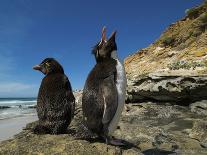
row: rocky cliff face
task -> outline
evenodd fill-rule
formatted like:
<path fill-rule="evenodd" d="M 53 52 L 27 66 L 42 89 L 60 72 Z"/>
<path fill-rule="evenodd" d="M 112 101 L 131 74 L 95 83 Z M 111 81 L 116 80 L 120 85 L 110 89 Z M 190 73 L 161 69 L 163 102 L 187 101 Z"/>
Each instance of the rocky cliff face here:
<path fill-rule="evenodd" d="M 148 47 L 140 50 L 125 59 L 125 65 L 128 82 L 128 102 L 134 102 L 144 100 L 170 101 L 175 102 L 181 101 L 186 104 L 189 102 L 207 98 L 206 90 L 207 92 L 207 51 L 207 0 L 202 5 L 195 8 L 190 9 L 186 11 L 186 17 L 170 25 L 160 37 L 160 38 Z"/>

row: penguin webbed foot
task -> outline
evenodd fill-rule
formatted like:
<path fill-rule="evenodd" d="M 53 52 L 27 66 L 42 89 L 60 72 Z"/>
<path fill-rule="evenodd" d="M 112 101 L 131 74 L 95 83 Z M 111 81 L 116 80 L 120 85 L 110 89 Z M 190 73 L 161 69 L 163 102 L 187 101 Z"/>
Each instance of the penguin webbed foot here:
<path fill-rule="evenodd" d="M 50 133 L 49 127 L 48 129 L 46 126 L 38 124 L 38 125 L 35 126 L 32 130 L 33 133 L 36 134 L 46 134 Z"/>

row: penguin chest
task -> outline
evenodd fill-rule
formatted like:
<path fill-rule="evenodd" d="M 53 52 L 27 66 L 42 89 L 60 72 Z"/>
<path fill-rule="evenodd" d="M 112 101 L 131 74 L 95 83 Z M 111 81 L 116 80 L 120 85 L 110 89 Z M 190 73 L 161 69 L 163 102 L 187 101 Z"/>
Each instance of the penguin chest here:
<path fill-rule="evenodd" d="M 119 102 L 124 99 L 124 97 L 120 97 L 124 94 L 125 94 L 126 86 L 126 77 L 124 67 L 118 59 L 117 60 L 116 70 L 117 72 L 116 86 L 117 88 L 119 98 L 118 96 L 119 100 L 120 98 Z"/>
<path fill-rule="evenodd" d="M 116 128 L 118 124 L 119 120 L 121 116 L 122 111 L 123 111 L 125 100 L 126 83 L 126 76 L 125 72 L 124 67 L 118 59 L 115 60 L 117 61 L 116 68 L 117 76 L 116 81 L 116 85 L 118 96 L 118 104 L 116 112 L 113 118 L 110 123 L 108 128 L 109 134 L 112 134 Z"/>

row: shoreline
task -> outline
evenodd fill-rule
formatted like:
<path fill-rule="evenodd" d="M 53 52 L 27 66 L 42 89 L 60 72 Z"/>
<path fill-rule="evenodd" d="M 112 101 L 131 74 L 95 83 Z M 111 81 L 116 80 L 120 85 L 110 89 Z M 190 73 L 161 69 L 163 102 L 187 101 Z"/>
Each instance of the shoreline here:
<path fill-rule="evenodd" d="M 17 134 L 22 131 L 22 130 L 26 125 L 27 124 L 35 121 L 39 119 L 38 118 L 37 115 L 28 115 L 30 116 L 25 116 L 13 118 L 0 120 L 0 143 L 5 140 L 7 140 L 13 138 L 13 136 Z"/>

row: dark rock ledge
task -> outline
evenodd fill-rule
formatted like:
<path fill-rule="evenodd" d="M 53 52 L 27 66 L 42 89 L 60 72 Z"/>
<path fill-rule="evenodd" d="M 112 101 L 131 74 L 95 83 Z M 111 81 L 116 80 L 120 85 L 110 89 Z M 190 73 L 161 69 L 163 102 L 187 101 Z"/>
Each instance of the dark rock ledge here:
<path fill-rule="evenodd" d="M 166 72 L 163 72 L 159 73 L 152 73 L 146 76 L 142 77 L 128 77 L 127 99 L 128 102 L 137 102 L 149 100 L 153 101 L 166 102 L 175 102 L 182 105 L 188 105 L 193 102 L 203 100 L 207 100 L 207 75 L 203 76 L 189 75 L 191 74 L 182 75 L 178 75 Z"/>

